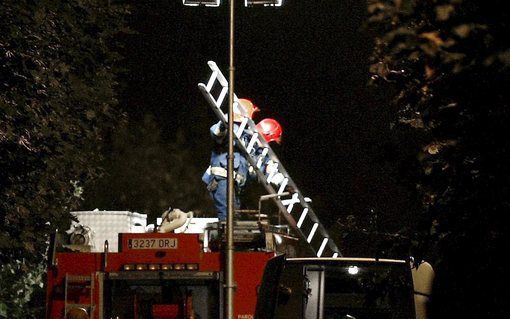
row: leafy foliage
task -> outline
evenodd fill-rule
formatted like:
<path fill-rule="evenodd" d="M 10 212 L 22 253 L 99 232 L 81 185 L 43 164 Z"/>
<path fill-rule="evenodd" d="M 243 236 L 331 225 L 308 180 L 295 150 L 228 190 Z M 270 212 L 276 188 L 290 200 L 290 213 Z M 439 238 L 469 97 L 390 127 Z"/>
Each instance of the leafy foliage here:
<path fill-rule="evenodd" d="M 16 260 L 13 262 L 1 265 L 0 272 L 0 276 L 2 279 L 2 286 L 0 292 L 1 296 L 9 296 L 8 302 L 4 301 L 0 302 L 0 317 L 5 318 L 16 318 L 39 317 L 42 310 L 42 305 L 43 298 L 37 298 L 43 294 L 43 285 L 44 274 L 46 270 L 44 263 L 36 264 L 35 268 L 27 269 L 33 267 L 33 263 L 27 262 L 24 260 Z M 19 278 L 20 273 L 27 274 Z"/>
<path fill-rule="evenodd" d="M 23 306 L 31 297 L 26 294 L 17 299 L 17 288 L 29 293 L 33 284 L 25 281 L 43 261 L 49 233 L 58 228 L 65 228 L 70 220 L 69 211 L 75 207 L 81 199 L 82 185 L 98 174 L 97 164 L 100 159 L 100 146 L 105 135 L 121 117 L 116 109 L 114 63 L 119 57 L 109 45 L 111 37 L 121 30 L 126 9 L 120 6 L 108 6 L 105 1 L 91 0 L 51 1 L 13 1 L 7 0 L 0 3 L 0 234 L 0 259 L 2 264 L 0 298 L 0 316 L 6 313 L 13 319 L 20 310 L 19 318 L 27 318 L 29 314 L 21 315 Z M 8 274 L 11 269 L 16 269 L 17 277 Z"/>
<path fill-rule="evenodd" d="M 509 229 L 501 220 L 510 207 L 508 154 L 510 150 L 508 122 L 509 118 L 509 101 L 510 49 L 507 35 L 510 30 L 508 11 L 501 10 L 504 1 L 438 0 L 417 1 L 407 0 L 383 1 L 369 1 L 369 23 L 375 34 L 375 49 L 371 60 L 372 86 L 387 91 L 390 106 L 399 114 L 394 127 L 415 139 L 404 138 L 398 143 L 405 146 L 411 143 L 415 146 L 414 163 L 409 166 L 403 177 L 415 186 L 417 198 L 422 207 L 416 233 L 422 246 L 428 242 L 427 256 L 435 261 L 438 273 L 436 304 L 437 315 L 480 317 L 501 317 L 504 307 L 502 299 L 496 296 L 501 284 L 494 282 L 489 286 L 487 282 L 503 275 L 500 265 L 492 256 L 501 252 L 503 239 Z M 484 295 L 472 294 L 473 291 L 483 291 Z"/>

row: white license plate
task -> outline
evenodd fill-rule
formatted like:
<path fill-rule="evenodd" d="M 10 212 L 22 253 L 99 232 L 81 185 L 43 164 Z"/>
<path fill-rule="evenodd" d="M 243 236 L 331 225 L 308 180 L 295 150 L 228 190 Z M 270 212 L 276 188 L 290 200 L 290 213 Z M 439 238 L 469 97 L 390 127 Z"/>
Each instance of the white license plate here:
<path fill-rule="evenodd" d="M 178 240 L 175 238 L 132 238 L 128 240 L 128 245 L 129 249 L 177 249 L 178 245 Z"/>

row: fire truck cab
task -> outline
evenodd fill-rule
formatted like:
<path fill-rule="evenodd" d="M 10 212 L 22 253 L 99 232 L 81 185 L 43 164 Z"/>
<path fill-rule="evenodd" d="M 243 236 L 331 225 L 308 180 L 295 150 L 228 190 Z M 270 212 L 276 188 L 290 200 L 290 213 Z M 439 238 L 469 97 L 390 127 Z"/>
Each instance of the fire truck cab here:
<path fill-rule="evenodd" d="M 374 318 L 383 319 L 387 318 L 402 319 L 416 318 L 412 278 L 409 263 L 403 260 L 378 259 L 368 258 L 288 258 L 277 256 L 269 261 L 264 274 L 257 305 L 256 314 L 256 319 L 363 319 Z"/>

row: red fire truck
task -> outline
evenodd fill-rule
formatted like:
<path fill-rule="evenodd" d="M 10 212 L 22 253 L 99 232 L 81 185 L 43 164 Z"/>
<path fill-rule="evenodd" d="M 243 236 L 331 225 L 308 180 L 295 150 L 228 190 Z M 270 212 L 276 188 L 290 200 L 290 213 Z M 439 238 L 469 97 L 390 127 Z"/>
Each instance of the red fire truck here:
<path fill-rule="evenodd" d="M 47 319 L 195 319 L 222 318 L 224 298 L 224 259 L 221 252 L 223 239 L 221 233 L 222 223 L 209 223 L 202 233 L 159 233 L 151 232 L 118 234 L 118 247 L 109 247 L 107 240 L 100 251 L 90 251 L 90 245 L 76 245 L 68 241 L 90 244 L 89 240 L 77 240 L 76 234 L 87 237 L 78 227 L 66 240 L 56 238 L 53 242 L 47 282 Z M 340 257 L 334 258 L 286 258 L 300 249 L 294 244 L 298 241 L 280 228 L 254 222 L 236 222 L 234 233 L 237 250 L 234 254 L 235 283 L 234 318 L 242 319 L 305 318 L 357 318 L 426 318 L 424 303 L 415 297 L 412 290 L 421 290 L 419 297 L 430 290 L 429 283 L 419 283 L 414 288 L 410 264 L 403 260 Z"/>
<path fill-rule="evenodd" d="M 90 251 L 90 245 L 77 245 L 61 239 L 62 235 L 58 235 L 52 246 L 53 252 L 48 270 L 47 295 L 47 319 L 73 318 L 108 319 L 112 318 L 125 319 L 149 319 L 178 318 L 195 319 L 220 318 L 222 313 L 223 297 L 224 259 L 221 252 L 221 240 L 208 237 L 212 233 L 218 233 L 216 229 L 209 229 L 202 233 L 119 233 L 118 249 L 112 249 L 106 241 L 102 251 Z M 235 281 L 237 285 L 235 296 L 235 318 L 253 318 L 257 299 L 257 292 L 267 261 L 275 255 L 275 250 L 266 249 L 265 237 L 256 222 L 238 222 L 236 228 L 236 243 L 240 251 L 235 252 Z M 105 217 L 109 212 L 101 212 Z M 222 223 L 212 223 L 221 227 Z M 71 236 L 76 235 L 76 230 Z"/>
<path fill-rule="evenodd" d="M 263 318 L 351 319 L 380 318 L 426 318 L 424 305 L 431 286 L 431 268 L 414 268 L 413 275 L 419 284 L 413 288 L 410 264 L 404 261 L 350 258 L 344 258 L 312 209 L 310 198 L 303 196 L 265 139 L 261 138 L 253 121 L 245 117 L 234 135 L 237 148 L 243 153 L 267 192 L 259 201 L 258 219 L 254 221 L 237 221 L 234 226 L 234 279 L 236 286 L 234 297 L 234 318 L 241 319 Z M 146 231 L 143 218 L 122 212 L 89 212 L 78 217 L 81 222 L 90 216 L 101 215 L 96 226 L 85 223 L 74 228 L 66 240 L 59 240 L 64 235 L 56 235 L 52 245 L 47 278 L 47 319 L 214 319 L 223 317 L 224 285 L 224 259 L 222 253 L 224 222 L 205 223 L 200 231 L 176 233 L 178 229 L 164 233 Z M 223 107 L 229 84 L 214 61 L 208 61 L 212 73 L 206 84 L 199 83 L 199 88 L 219 119 L 227 126 L 227 118 Z M 261 219 L 260 202 L 271 198 L 277 210 L 275 226 Z M 114 229 L 110 227 L 119 216 L 128 217 L 129 228 Z M 314 257 L 306 259 L 288 259 L 281 256 Z M 246 143 L 238 137 L 247 133 L 250 141 Z M 413 289 L 417 288 L 420 297 L 413 297 Z M 88 239 L 87 234 L 95 233 L 95 240 Z M 188 218 L 188 224 L 199 219 Z M 235 96 L 235 105 L 240 106 Z"/>

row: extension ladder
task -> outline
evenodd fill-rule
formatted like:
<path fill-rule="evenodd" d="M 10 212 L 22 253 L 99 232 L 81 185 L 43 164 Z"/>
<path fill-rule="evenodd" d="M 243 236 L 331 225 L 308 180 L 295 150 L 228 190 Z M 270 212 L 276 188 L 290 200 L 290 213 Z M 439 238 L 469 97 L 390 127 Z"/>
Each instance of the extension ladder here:
<path fill-rule="evenodd" d="M 287 222 L 302 240 L 306 241 L 317 257 L 337 257 L 342 256 L 336 245 L 313 211 L 310 204 L 311 199 L 303 196 L 267 142 L 258 132 L 253 121 L 245 117 L 234 133 L 237 147 L 245 156 L 269 194 L 275 195 L 272 199 Z M 208 64 L 212 72 L 207 84 L 199 83 L 199 88 L 219 119 L 228 127 L 228 115 L 222 109 L 222 104 L 228 105 L 228 82 L 214 61 L 209 61 Z M 251 135 L 247 144 L 241 137 L 247 130 Z M 238 98 L 234 93 L 234 108 L 239 107 Z M 280 176 L 278 184 L 272 182 L 276 176 Z M 265 166 L 270 160 L 273 165 Z"/>

